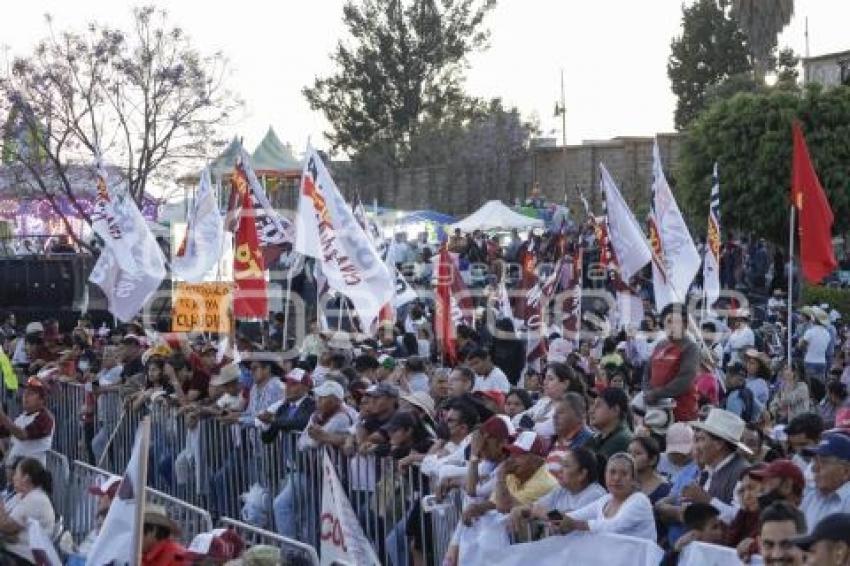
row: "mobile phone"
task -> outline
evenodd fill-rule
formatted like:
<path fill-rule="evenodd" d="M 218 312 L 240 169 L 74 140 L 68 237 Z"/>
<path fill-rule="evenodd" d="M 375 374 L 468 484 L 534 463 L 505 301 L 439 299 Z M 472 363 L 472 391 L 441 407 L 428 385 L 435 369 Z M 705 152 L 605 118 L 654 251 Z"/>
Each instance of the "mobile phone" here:
<path fill-rule="evenodd" d="M 547 513 L 547 519 L 555 521 L 559 521 L 563 519 L 563 515 L 560 511 L 556 510 L 553 509 Z"/>

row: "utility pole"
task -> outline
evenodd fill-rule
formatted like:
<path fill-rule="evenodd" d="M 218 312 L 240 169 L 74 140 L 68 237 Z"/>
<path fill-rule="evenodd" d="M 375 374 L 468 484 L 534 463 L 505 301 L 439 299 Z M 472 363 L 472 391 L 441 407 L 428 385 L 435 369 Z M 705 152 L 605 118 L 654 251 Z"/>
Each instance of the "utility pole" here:
<path fill-rule="evenodd" d="M 562 145 L 564 173 L 564 202 L 566 205 L 567 199 L 567 152 L 566 129 L 566 117 L 565 96 L 564 73 L 563 67 L 561 68 L 560 75 L 561 83 L 560 81 L 561 91 L 560 103 L 556 102 L 554 114 L 556 117 L 560 115 L 562 122 Z"/>

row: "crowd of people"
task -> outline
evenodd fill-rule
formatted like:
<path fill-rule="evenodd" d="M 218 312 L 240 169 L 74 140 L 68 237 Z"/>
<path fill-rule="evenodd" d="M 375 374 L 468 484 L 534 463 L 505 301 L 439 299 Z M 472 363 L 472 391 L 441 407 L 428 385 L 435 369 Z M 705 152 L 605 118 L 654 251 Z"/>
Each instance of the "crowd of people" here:
<path fill-rule="evenodd" d="M 805 305 L 793 314 L 791 356 L 782 350 L 784 336 L 764 333 L 764 327 L 785 319 L 786 302 L 778 290 L 757 319 L 752 308 L 734 307 L 693 324 L 683 306 L 674 302 L 656 314 L 647 295 L 641 327 L 589 332 L 574 340 L 553 329 L 545 338 L 546 354 L 535 364 L 527 364 L 525 344 L 495 332 L 485 323 L 492 316 L 498 329 L 512 331 L 516 321 L 503 319 L 490 294 L 479 301 L 476 323 L 456 327 L 458 360 L 449 366 L 435 337 L 432 306 L 424 302 L 406 306 L 396 324 L 381 325 L 373 336 L 324 330 L 315 322 L 290 355 L 280 354 L 289 332 L 274 315 L 264 337 L 238 332 L 227 349 L 213 339 L 169 333 L 167 320 L 148 326 L 139 321 L 113 328 L 95 328 L 84 315 L 74 328 L 62 328 L 54 319 L 21 325 L 11 313 L 0 326 L 7 362 L 22 383 L 19 414 L 0 413 L 6 471 L 5 507 L 0 508 L 1 563 L 33 564 L 25 527 L 34 518 L 48 534 L 57 529 L 45 459 L 58 425 L 83 427 L 86 459 L 98 463 L 111 437 L 100 398 L 107 392 L 119 392 L 124 407 L 140 410 L 157 403 L 170 404 L 187 416 L 260 429 L 263 442 L 275 443 L 281 434 L 298 434 L 298 450 L 328 446 L 347 456 L 369 455 L 390 458 L 399 470 L 418 469 L 432 498 L 440 502 L 453 492 L 462 494 L 462 515 L 442 564 L 463 564 L 464 538 L 478 528 L 502 529 L 514 543 L 575 532 L 620 534 L 655 542 L 665 551 L 663 564 L 674 564 L 692 542 L 732 547 L 742 560 L 778 564 L 850 565 L 850 346 L 839 314 L 827 305 Z M 174 536 L 180 529 L 160 508 L 150 506 L 146 515 L 143 565 L 210 559 L 180 546 Z M 430 543 L 410 516 L 397 525 L 387 525 L 377 542 L 393 564 L 423 564 L 423 545 Z M 454 235 L 447 244 L 467 262 L 485 261 L 484 272 L 515 257 L 523 243 L 511 240 L 505 248 L 480 235 Z M 293 473 L 273 499 L 273 529 L 288 538 L 303 538 L 294 499 L 306 479 Z M 79 423 L 58 423 L 47 408 L 56 380 L 82 384 L 88 394 Z M 195 547 L 229 548 L 228 559 L 250 550 L 231 532 L 207 533 Z M 121 481 L 116 478 L 93 489 L 102 520 Z M 768 292 L 772 276 L 758 244 L 759 270 L 753 283 Z M 404 263 L 412 247 L 392 249 Z M 85 555 L 86 542 L 75 541 L 73 553 Z M 502 523 L 484 520 L 495 515 L 508 519 Z"/>

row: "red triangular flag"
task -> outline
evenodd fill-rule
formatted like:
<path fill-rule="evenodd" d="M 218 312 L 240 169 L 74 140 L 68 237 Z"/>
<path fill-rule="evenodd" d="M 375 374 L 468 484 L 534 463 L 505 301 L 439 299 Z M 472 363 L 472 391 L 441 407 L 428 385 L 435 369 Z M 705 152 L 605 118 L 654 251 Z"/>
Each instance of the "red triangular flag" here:
<path fill-rule="evenodd" d="M 815 171 L 799 121 L 794 121 L 793 126 L 793 155 L 791 196 L 792 202 L 799 212 L 798 227 L 800 246 L 800 261 L 804 278 L 811 283 L 820 283 L 824 277 L 833 272 L 838 265 L 834 253 L 831 234 L 834 217 L 826 196 Z"/>

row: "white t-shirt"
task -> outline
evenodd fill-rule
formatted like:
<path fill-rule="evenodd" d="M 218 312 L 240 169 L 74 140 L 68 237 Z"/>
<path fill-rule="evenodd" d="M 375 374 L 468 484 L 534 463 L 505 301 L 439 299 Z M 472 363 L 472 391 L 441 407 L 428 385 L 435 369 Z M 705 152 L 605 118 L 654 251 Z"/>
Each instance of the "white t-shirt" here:
<path fill-rule="evenodd" d="M 476 375 L 473 391 L 488 391 L 497 390 L 502 392 L 506 395 L 509 393 L 511 386 L 506 376 L 502 370 L 496 366 L 494 366 L 487 376 Z"/>
<path fill-rule="evenodd" d="M 804 334 L 802 338 L 807 344 L 804 362 L 815 364 L 826 364 L 826 352 L 830 343 L 831 337 L 829 331 L 821 325 L 812 325 Z"/>
<path fill-rule="evenodd" d="M 17 496 L 9 503 L 9 516 L 12 520 L 24 528 L 17 535 L 14 541 L 6 544 L 6 550 L 29 561 L 34 563 L 34 558 L 30 549 L 28 530 L 28 522 L 30 518 L 37 521 L 44 532 L 48 537 L 52 536 L 55 525 L 55 512 L 46 493 L 40 489 L 34 489 L 23 497 Z"/>
<path fill-rule="evenodd" d="M 736 329 L 729 335 L 727 342 L 727 350 L 730 355 L 730 363 L 738 362 L 742 362 L 741 354 L 748 348 L 754 347 L 755 343 L 755 339 L 753 331 L 748 325 L 744 327 Z"/>

